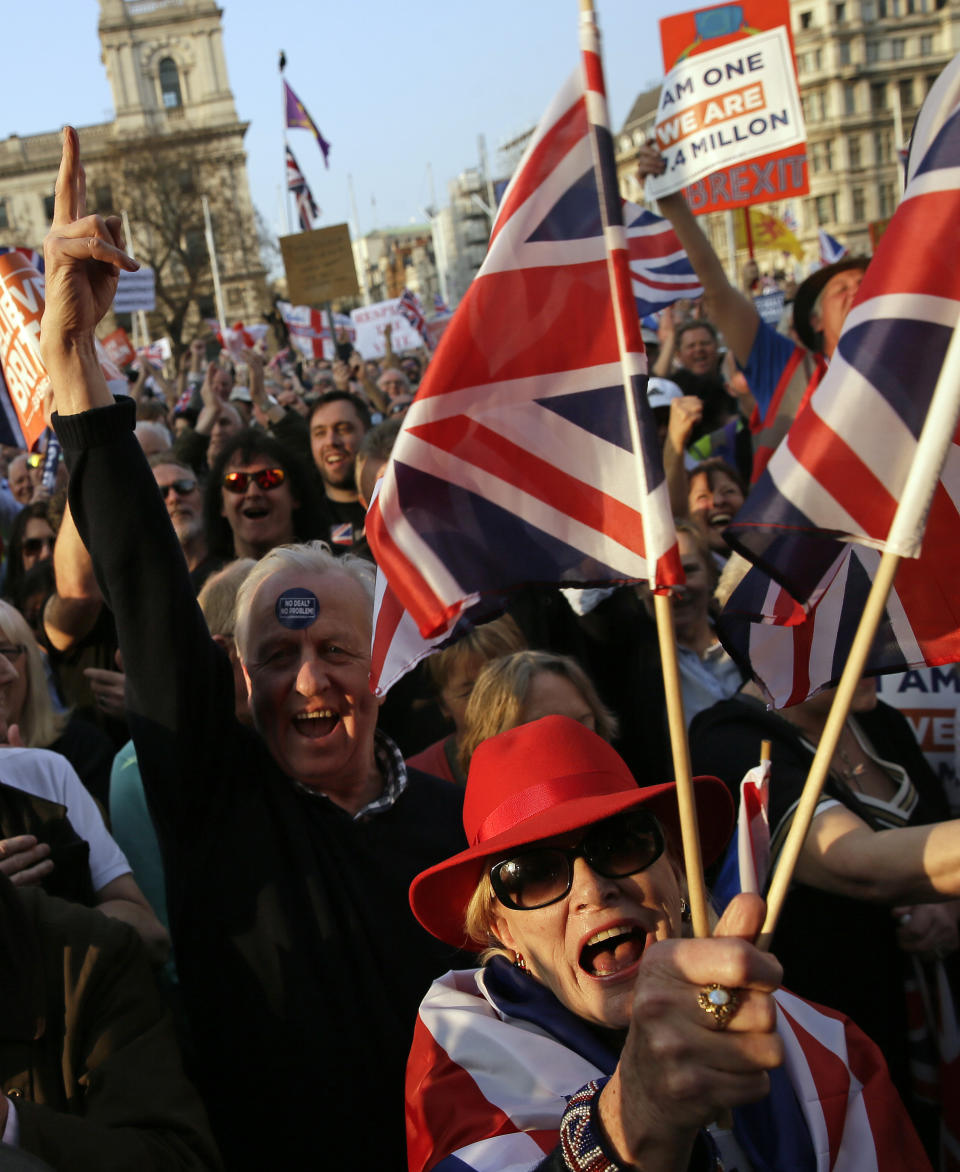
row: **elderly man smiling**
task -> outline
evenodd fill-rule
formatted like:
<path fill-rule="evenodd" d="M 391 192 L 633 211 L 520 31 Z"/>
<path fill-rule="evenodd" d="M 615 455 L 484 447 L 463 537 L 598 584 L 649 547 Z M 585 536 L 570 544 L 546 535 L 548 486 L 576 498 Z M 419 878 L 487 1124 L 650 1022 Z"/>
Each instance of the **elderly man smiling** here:
<path fill-rule="evenodd" d="M 264 556 L 245 584 L 237 608 L 237 637 L 257 732 L 236 722 L 231 666 L 204 629 L 165 509 L 134 437 L 132 405 L 113 402 L 93 355 L 93 329 L 114 296 L 117 269 L 137 267 L 123 252 L 120 222 L 87 215 L 76 133 L 67 129 L 52 229 L 46 241 L 48 296 L 43 328 L 44 356 L 56 395 L 57 425 L 71 469 L 71 506 L 115 616 L 127 674 L 129 722 L 164 855 L 171 929 L 196 1059 L 194 1069 L 228 1168 L 274 1168 L 279 1150 L 290 1167 L 402 1168 L 403 1164 L 402 1072 L 421 995 L 452 958 L 415 923 L 405 899 L 411 877 L 463 844 L 458 798 L 450 786 L 406 769 L 395 746 L 376 731 L 378 702 L 368 690 L 373 569 L 353 558 L 338 560 L 315 546 L 285 547 Z"/>

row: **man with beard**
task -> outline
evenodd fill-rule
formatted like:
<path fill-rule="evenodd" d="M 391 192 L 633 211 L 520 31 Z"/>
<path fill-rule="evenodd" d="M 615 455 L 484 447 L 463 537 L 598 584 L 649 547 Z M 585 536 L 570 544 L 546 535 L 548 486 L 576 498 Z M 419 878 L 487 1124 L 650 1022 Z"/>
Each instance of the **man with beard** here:
<path fill-rule="evenodd" d="M 195 590 L 199 591 L 207 577 L 219 567 L 219 560 L 209 556 L 203 525 L 203 496 L 196 476 L 192 469 L 178 460 L 175 454 L 168 450 L 149 457 L 149 461 L 185 558 Z"/>
<path fill-rule="evenodd" d="M 371 423 L 369 412 L 362 400 L 348 392 L 334 390 L 322 395 L 313 406 L 309 421 L 310 444 L 313 460 L 321 479 L 329 525 L 328 540 L 334 552 L 340 553 L 361 548 L 364 535 L 365 509 L 358 496 L 355 474 L 355 461 L 358 448 Z"/>

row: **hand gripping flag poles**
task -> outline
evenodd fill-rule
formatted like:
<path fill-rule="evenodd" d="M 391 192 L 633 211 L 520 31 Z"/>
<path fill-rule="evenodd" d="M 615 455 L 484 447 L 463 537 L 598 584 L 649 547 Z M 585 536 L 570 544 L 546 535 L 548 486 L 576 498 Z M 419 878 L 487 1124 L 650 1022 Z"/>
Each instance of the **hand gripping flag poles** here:
<path fill-rule="evenodd" d="M 805 787 L 768 894 L 768 914 L 759 943 L 768 946 L 856 688 L 866 666 L 880 671 L 873 642 L 882 618 L 891 627 L 927 662 L 941 662 L 957 645 L 960 610 L 956 598 L 960 520 L 960 448 L 957 435 L 960 400 L 960 276 L 953 261 L 960 236 L 957 218 L 957 162 L 960 157 L 960 58 L 955 58 L 931 89 L 914 131 L 908 187 L 864 279 L 826 377 L 789 431 L 732 527 L 729 540 L 812 612 L 851 559 L 843 556 L 843 542 L 857 542 L 883 550 Z M 921 605 L 904 606 L 913 593 L 904 591 L 925 564 L 927 577 Z M 893 599 L 890 591 L 901 558 L 917 559 L 903 564 L 904 582 Z"/>

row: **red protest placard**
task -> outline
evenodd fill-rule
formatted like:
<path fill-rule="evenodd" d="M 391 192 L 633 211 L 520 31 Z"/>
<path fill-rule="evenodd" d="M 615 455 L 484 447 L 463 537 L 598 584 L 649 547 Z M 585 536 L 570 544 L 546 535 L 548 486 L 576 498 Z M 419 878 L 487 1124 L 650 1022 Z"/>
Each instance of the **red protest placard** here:
<path fill-rule="evenodd" d="M 39 347 L 40 323 L 44 308 L 43 279 L 20 253 L 12 251 L 0 256 L 0 366 L 28 448 L 33 446 L 45 428 L 43 409 L 44 396 L 49 383 L 41 360 Z"/>
<path fill-rule="evenodd" d="M 125 330 L 119 327 L 102 339 L 102 344 L 107 354 L 116 366 L 121 369 L 134 361 L 136 357 L 136 353 Z"/>
<path fill-rule="evenodd" d="M 659 21 L 665 73 L 697 56 L 743 41 L 745 53 L 750 50 L 749 41 L 758 34 L 783 27 L 788 41 L 792 85 L 797 85 L 789 0 L 739 0 L 663 18 Z M 718 169 L 682 189 L 691 209 L 698 214 L 721 211 L 803 195 L 809 191 L 805 144 L 799 143 Z M 748 88 L 742 93 L 725 94 L 727 105 L 721 100 L 719 117 L 699 103 L 679 126 L 681 132 L 692 134 L 703 128 L 704 118 L 713 115 L 711 131 L 722 140 L 724 132 L 723 123 L 757 98 Z M 738 77 L 732 89 L 744 84 Z"/>

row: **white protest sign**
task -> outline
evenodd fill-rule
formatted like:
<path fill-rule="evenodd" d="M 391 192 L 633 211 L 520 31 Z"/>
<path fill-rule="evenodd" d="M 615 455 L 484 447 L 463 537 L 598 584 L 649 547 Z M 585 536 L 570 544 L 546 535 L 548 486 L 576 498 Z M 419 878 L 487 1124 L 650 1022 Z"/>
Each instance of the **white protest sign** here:
<path fill-rule="evenodd" d="M 664 175 L 647 179 L 647 195 L 655 199 L 674 192 L 718 170 L 805 142 L 805 132 L 786 28 L 778 27 L 681 60 L 664 78 L 654 130 L 657 146 L 667 163 Z"/>
<path fill-rule="evenodd" d="M 878 694 L 882 700 L 898 709 L 908 720 L 927 761 L 938 777 L 954 815 L 960 814 L 960 743 L 957 732 L 960 721 L 960 668 L 956 665 L 925 667 L 897 674 L 887 674 L 876 677 Z"/>
<path fill-rule="evenodd" d="M 117 290 L 113 305 L 114 313 L 128 313 L 155 309 L 156 300 L 155 293 L 155 270 L 143 265 L 137 272 L 119 271 Z"/>
<path fill-rule="evenodd" d="M 351 317 L 356 328 L 355 347 L 365 359 L 378 358 L 385 355 L 385 341 L 382 328 L 389 323 L 392 327 L 391 346 L 395 353 L 410 349 L 418 349 L 424 344 L 420 334 L 398 311 L 399 298 L 357 308 L 351 312 Z"/>

